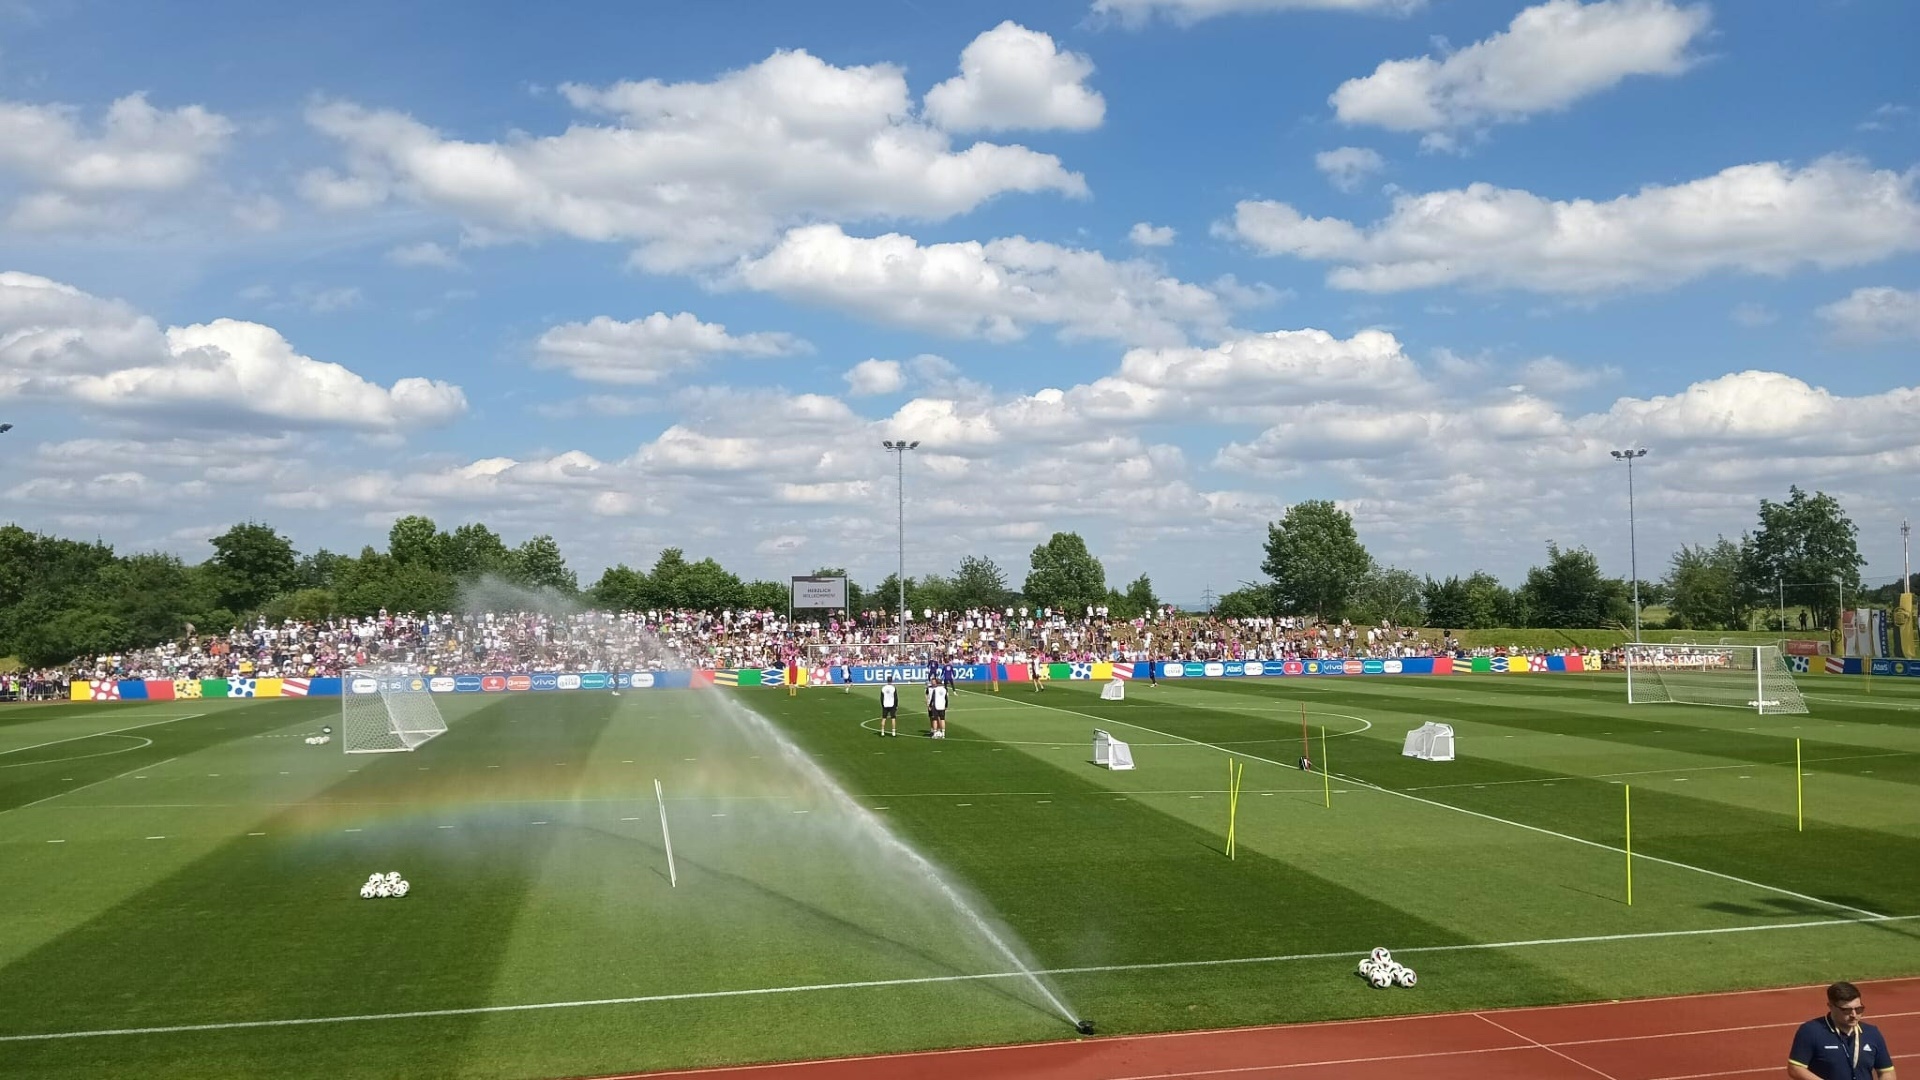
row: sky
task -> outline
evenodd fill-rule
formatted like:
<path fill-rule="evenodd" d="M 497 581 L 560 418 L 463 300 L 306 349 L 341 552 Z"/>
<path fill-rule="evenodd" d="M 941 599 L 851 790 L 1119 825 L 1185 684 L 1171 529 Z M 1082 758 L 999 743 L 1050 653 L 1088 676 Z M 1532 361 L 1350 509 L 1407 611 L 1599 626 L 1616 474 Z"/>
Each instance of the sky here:
<path fill-rule="evenodd" d="M 1514 582 L 1554 544 L 1591 548 L 1610 574 L 1629 573 L 1628 479 L 1610 449 L 1646 447 L 1632 477 L 1640 576 L 1658 577 L 1677 546 L 1751 529 L 1759 502 L 1799 485 L 1839 496 L 1858 525 L 1869 579 L 1900 573 L 1900 521 L 1920 513 L 1920 7 L 1904 0 L 1049 0 L 998 6 L 964 0 L 261 4 L 0 0 L 0 421 L 0 516 L 40 530 L 201 559 L 228 523 L 266 520 L 306 549 L 359 550 L 405 513 L 492 524 L 510 543 L 551 532 L 584 580 L 675 546 L 760 578 L 843 565 L 871 584 L 894 569 L 898 468 L 882 440 L 918 440 L 904 462 L 907 572 L 950 571 L 964 554 L 992 555 L 1018 584 L 1032 547 L 1056 531 L 1080 531 L 1117 585 L 1147 572 L 1163 596 L 1190 603 L 1258 577 L 1266 526 L 1300 499 L 1337 500 L 1378 562 L 1438 576 L 1484 568 Z"/>

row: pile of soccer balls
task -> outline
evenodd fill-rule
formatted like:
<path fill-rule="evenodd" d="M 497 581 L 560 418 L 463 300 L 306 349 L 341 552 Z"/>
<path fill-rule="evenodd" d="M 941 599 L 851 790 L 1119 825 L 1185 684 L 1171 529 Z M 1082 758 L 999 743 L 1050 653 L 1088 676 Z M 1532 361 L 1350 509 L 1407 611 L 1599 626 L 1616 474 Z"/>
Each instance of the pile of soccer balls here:
<path fill-rule="evenodd" d="M 1370 956 L 1359 961 L 1357 973 L 1377 989 L 1384 989 L 1397 985 L 1404 988 L 1414 988 L 1417 984 L 1417 976 L 1413 969 L 1394 961 L 1389 950 L 1383 946 L 1373 949 Z"/>
<path fill-rule="evenodd" d="M 360 896 L 364 899 L 405 897 L 411 888 L 409 884 L 397 871 L 384 874 L 374 873 L 360 889 Z"/>
<path fill-rule="evenodd" d="M 304 742 L 308 745 L 324 745 L 331 742 L 331 735 L 313 735 L 305 738 Z"/>

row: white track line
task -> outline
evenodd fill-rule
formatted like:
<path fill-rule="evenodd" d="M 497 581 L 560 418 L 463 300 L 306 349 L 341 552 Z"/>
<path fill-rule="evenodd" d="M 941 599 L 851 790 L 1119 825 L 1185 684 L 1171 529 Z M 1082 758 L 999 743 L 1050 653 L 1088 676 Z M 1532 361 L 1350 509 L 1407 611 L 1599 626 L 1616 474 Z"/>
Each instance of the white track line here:
<path fill-rule="evenodd" d="M 224 1022 L 27 1034 L 0 1035 L 0 1043 L 334 1024 L 386 1020 L 433 1018 L 638 1004 L 766 996 L 859 989 L 1026 979 L 1034 977 L 1172 970 L 1341 959 L 1362 955 L 1363 948 L 1340 951 L 1223 959 L 1086 966 L 976 974 L 917 977 L 547 1002 L 318 1017 Z M 1415 954 L 1612 943 L 1617 941 L 1690 937 L 1903 922 L 1920 919 L 1920 914 L 1670 931 L 1647 932 L 1406 948 L 1396 953 Z"/>
<path fill-rule="evenodd" d="M 11 754 L 63 743 L 101 736 L 119 734 L 123 732 L 194 718 L 206 714 L 196 713 L 100 732 L 96 732 L 0 751 L 0 757 Z"/>
<path fill-rule="evenodd" d="M 1592 1065 L 1581 1061 L 1553 1047 L 1524 1035 L 1494 1020 L 1482 1013 L 1470 1014 L 1499 1030 L 1524 1042 L 1598 1075 L 1608 1080 L 1616 1080 L 1616 1078 Z"/>
<path fill-rule="evenodd" d="M 1452 784 L 1409 787 L 1404 791 L 1431 791 L 1470 787 L 1474 788 L 1560 782 L 1572 780 L 1592 780 L 1655 775 L 1686 774 L 1754 768 L 1783 767 L 1794 763 L 1791 761 L 1759 763 L 1744 763 L 1720 766 L 1709 766 L 1578 775 L 1554 776 L 1536 779 L 1497 781 L 1481 784 Z M 1805 764 L 1838 761 L 1865 760 L 1896 757 L 1920 756 L 1920 751 L 1898 751 L 1892 752 L 1805 759 Z"/>
<path fill-rule="evenodd" d="M 1624 848 L 1418 796 L 1405 791 L 1384 787 L 1344 774 L 1330 774 L 1345 782 L 1426 805 L 1624 855 Z M 1874 918 L 1884 918 L 1881 914 L 1861 908 L 1820 899 L 1809 895 L 1677 861 L 1641 853 L 1633 857 L 1702 874 L 1800 900 L 1834 910 L 1850 912 Z M 1146 731 L 1165 737 L 1178 739 L 1184 737 L 1123 720 L 1044 705 L 1032 704 L 1034 708 L 1043 708 Z M 1240 751 L 1233 751 L 1199 740 L 1187 739 L 1186 741 L 1215 748 L 1224 753 L 1289 769 L 1296 767 Z"/>

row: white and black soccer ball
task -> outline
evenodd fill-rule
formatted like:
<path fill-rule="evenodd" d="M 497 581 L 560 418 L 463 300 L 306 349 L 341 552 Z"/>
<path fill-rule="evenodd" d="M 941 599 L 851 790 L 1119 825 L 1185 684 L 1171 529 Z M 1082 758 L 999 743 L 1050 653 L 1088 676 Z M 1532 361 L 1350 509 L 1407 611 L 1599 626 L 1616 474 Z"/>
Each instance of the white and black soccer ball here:
<path fill-rule="evenodd" d="M 1377 989 L 1383 989 L 1391 987 L 1394 983 L 1393 977 L 1384 969 L 1376 968 L 1369 978 L 1371 985 Z"/>
<path fill-rule="evenodd" d="M 396 884 L 403 880 L 401 873 L 397 872 L 389 872 L 384 876 L 386 881 L 390 884 Z"/>
<path fill-rule="evenodd" d="M 1370 977 L 1376 965 L 1372 959 L 1369 957 L 1359 961 L 1357 970 L 1357 974 L 1363 978 Z"/>
<path fill-rule="evenodd" d="M 1418 981 L 1417 975 L 1413 969 L 1403 967 L 1396 977 L 1399 986 L 1403 988 L 1412 988 L 1416 986 Z"/>
<path fill-rule="evenodd" d="M 1371 952 L 1371 958 L 1378 964 L 1389 963 L 1392 959 L 1390 950 L 1385 947 L 1376 947 Z"/>
<path fill-rule="evenodd" d="M 362 885 L 358 893 L 362 899 L 371 899 L 375 897 L 375 888 L 371 883 Z"/>
<path fill-rule="evenodd" d="M 392 896 L 392 886 L 383 882 L 374 887 L 375 895 L 380 898 L 387 898 Z"/>
<path fill-rule="evenodd" d="M 403 880 L 391 887 L 393 896 L 397 898 L 406 896 L 410 890 L 410 882 Z"/>

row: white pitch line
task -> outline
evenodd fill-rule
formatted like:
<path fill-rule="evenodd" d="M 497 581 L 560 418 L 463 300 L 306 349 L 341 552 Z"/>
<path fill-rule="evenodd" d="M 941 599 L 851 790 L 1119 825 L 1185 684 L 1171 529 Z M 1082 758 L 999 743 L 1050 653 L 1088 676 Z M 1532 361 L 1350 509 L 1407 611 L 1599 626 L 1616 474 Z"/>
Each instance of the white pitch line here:
<path fill-rule="evenodd" d="M 542 1011 L 564 1009 L 780 995 L 862 989 L 1084 975 L 1288 963 L 1351 958 L 1365 953 L 1361 948 L 1340 951 L 1201 960 L 1083 966 L 959 975 L 929 976 L 545 1002 L 301 1018 L 274 1019 L 27 1034 L 0 1035 L 0 1043 L 65 1040 L 114 1036 L 167 1034 Z M 1644 932 L 1403 948 L 1394 951 L 1406 954 L 1497 950 L 1610 943 L 1622 941 L 1693 937 L 1904 922 L 1920 919 L 1920 914 L 1852 919 L 1836 919 L 1685 930 Z"/>
<path fill-rule="evenodd" d="M 29 808 L 106 783 L 123 778 L 144 770 L 156 769 L 179 759 L 177 756 L 154 764 L 135 767 L 115 776 L 57 793 L 38 800 L 15 807 L 0 810 L 0 814 L 9 813 Z"/>
<path fill-rule="evenodd" d="M 1384 787 L 1349 775 L 1331 774 L 1345 782 L 1426 805 L 1623 855 L 1627 854 L 1624 848 L 1418 796 L 1405 791 Z M 1850 905 L 1842 904 L 1697 866 L 1642 853 L 1633 857 L 1710 876 L 1837 910 L 1851 912 L 1873 918 L 1886 918 L 1878 913 Z M 1169 738 L 1184 737 L 1112 717 L 1101 717 L 1068 709 L 1030 703 L 1033 707 L 1047 709 L 1134 728 Z M 1229 754 L 1289 769 L 1295 766 L 1239 751 L 1233 751 L 1199 740 L 1187 739 L 1186 741 L 1215 748 Z"/>
<path fill-rule="evenodd" d="M 196 713 L 100 732 L 96 732 L 0 751 L 0 757 L 11 754 L 58 744 L 107 735 L 119 734 L 123 732 L 171 723 L 204 715 L 204 713 Z"/>
<path fill-rule="evenodd" d="M 1725 771 L 1743 768 L 1793 765 L 1792 761 L 1756 763 L 1751 762 L 1722 766 L 1706 766 L 1593 774 L 1586 776 L 1566 775 L 1535 779 L 1496 781 L 1485 784 L 1456 784 L 1409 787 L 1405 791 L 1423 791 L 1444 790 L 1469 786 L 1476 787 L 1505 786 L 1587 779 L 1604 779 L 1684 773 L 1688 774 L 1715 771 Z M 1863 760 L 1920 755 L 1920 751 L 1898 751 L 1893 752 L 1804 759 L 1806 764 L 1837 761 Z"/>

